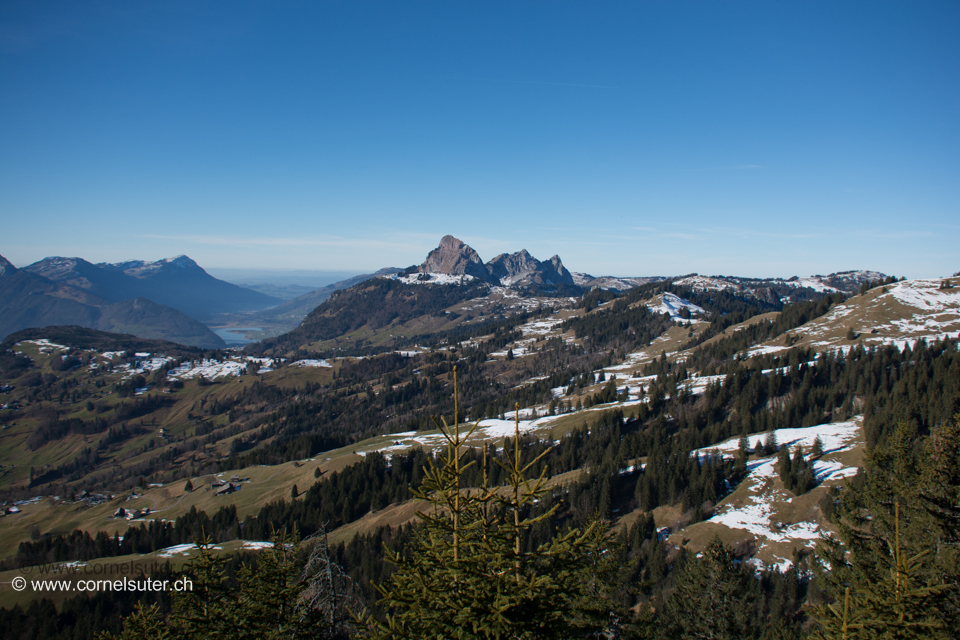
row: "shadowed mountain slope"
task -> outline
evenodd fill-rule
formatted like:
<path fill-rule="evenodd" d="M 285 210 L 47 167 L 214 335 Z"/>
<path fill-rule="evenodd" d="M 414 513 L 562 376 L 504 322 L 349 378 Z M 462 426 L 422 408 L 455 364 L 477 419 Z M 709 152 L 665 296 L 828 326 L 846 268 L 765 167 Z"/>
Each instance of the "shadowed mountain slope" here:
<path fill-rule="evenodd" d="M 207 320 L 217 313 L 258 310 L 280 303 L 279 299 L 216 279 L 208 274 L 187 255 L 155 262 L 131 261 L 114 264 L 103 263 L 95 265 L 80 258 L 49 257 L 21 269 L 52 281 L 70 285 L 87 290 L 110 302 L 146 298 L 163 305 L 175 308 L 198 320 Z"/>
<path fill-rule="evenodd" d="M 178 310 L 141 298 L 114 302 L 97 295 L 91 290 L 63 282 L 54 282 L 26 270 L 4 270 L 5 275 L 0 276 L 0 338 L 26 328 L 58 325 L 76 325 L 89 328 L 133 334 L 143 338 L 163 339 L 187 345 L 218 348 L 226 346 L 222 339 L 201 323 Z M 68 280 L 79 281 L 88 269 L 82 263 Z"/>

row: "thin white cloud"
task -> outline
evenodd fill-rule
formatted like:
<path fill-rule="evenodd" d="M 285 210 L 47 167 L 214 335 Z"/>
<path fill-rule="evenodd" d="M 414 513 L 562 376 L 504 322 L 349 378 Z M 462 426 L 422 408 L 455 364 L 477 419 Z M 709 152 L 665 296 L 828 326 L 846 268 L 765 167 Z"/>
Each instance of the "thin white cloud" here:
<path fill-rule="evenodd" d="M 178 241 L 204 245 L 246 247 L 268 246 L 273 247 L 341 247 L 371 249 L 382 248 L 406 249 L 410 246 L 408 242 L 387 241 L 375 239 L 363 239 L 336 237 L 308 238 L 280 238 L 225 236 L 207 235 L 168 235 L 142 234 L 135 237 Z"/>

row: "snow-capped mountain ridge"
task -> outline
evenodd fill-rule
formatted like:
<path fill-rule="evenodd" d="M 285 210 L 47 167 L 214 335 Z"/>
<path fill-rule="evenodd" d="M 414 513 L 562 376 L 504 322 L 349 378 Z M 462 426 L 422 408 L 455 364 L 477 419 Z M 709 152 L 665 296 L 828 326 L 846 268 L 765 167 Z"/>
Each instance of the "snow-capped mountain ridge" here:
<path fill-rule="evenodd" d="M 193 269 L 202 270 L 200 266 L 193 260 L 185 255 L 180 255 L 173 258 L 167 258 L 152 262 L 141 260 L 134 260 L 118 263 L 98 263 L 99 267 L 117 270 L 136 278 L 143 278 L 151 276 L 165 269 Z"/>

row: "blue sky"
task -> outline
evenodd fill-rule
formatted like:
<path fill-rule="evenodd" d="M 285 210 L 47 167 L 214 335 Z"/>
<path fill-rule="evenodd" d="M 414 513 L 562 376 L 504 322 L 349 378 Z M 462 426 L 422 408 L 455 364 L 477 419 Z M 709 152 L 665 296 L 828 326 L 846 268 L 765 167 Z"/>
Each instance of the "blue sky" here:
<path fill-rule="evenodd" d="M 95 262 L 190 255 L 204 267 L 365 271 L 420 262 L 447 232 L 473 245 L 484 259 L 525 248 L 542 260 L 557 252 L 571 270 L 601 275 L 672 275 L 686 273 L 786 276 L 865 268 L 910 277 L 938 277 L 960 271 L 960 3 L 952 2 L 305 2 L 45 2 L 7 0 L 0 5 L 0 253 L 20 267 L 49 255 L 80 256 Z"/>

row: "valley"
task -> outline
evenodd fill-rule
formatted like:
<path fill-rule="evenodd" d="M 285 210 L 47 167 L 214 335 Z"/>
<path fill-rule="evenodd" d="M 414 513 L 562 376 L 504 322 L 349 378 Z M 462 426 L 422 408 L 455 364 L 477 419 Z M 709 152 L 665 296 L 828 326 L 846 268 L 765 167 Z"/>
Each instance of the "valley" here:
<path fill-rule="evenodd" d="M 500 262 L 528 272 L 505 272 L 500 280 L 526 283 L 515 286 L 482 281 L 470 248 L 446 239 L 422 266 L 369 278 L 333 291 L 290 332 L 230 349 L 210 349 L 74 327 L 31 328 L 6 337 L 0 362 L 0 500 L 4 505 L 0 584 L 25 566 L 109 566 L 195 557 L 194 537 L 200 522 L 224 555 L 267 543 L 271 528 L 294 527 L 304 536 L 323 529 L 339 555 L 371 536 L 394 536 L 416 524 L 428 504 L 410 495 L 423 480 L 421 467 L 447 448 L 435 418 L 453 419 L 455 393 L 470 460 L 498 459 L 518 435 L 528 456 L 542 455 L 558 523 L 570 526 L 597 514 L 625 539 L 636 561 L 653 562 L 653 554 L 700 553 L 718 538 L 758 572 L 809 576 L 816 542 L 836 530 L 833 501 L 857 477 L 873 448 L 891 438 L 890 404 L 917 367 L 938 372 L 917 426 L 925 430 L 957 413 L 960 394 L 953 372 L 960 366 L 960 278 L 905 281 L 869 271 L 786 281 L 694 277 L 618 279 L 623 288 L 576 289 L 578 277 L 554 285 L 537 274 L 544 264 L 526 254 Z M 79 543 L 81 533 L 108 543 Z M 464 478 L 467 487 L 479 487 L 476 474 Z M 353 578 L 371 587 L 356 567 Z M 491 470 L 493 487 L 505 479 Z"/>

